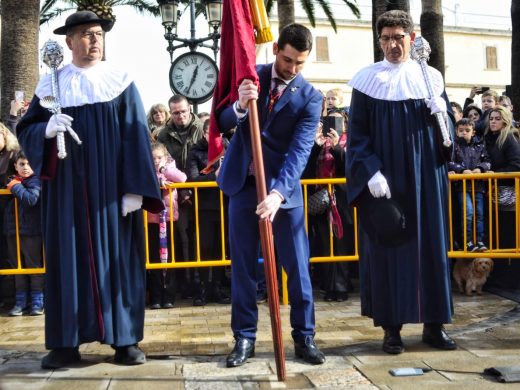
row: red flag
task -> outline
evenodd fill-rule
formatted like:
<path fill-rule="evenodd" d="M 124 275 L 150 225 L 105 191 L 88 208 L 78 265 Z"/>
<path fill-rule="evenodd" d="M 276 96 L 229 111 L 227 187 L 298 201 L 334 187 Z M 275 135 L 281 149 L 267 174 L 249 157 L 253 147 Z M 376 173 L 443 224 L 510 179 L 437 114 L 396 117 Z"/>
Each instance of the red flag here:
<path fill-rule="evenodd" d="M 213 96 L 209 133 L 208 165 L 205 170 L 209 169 L 224 153 L 222 138 L 218 125 L 218 117 L 221 111 L 238 99 L 238 87 L 244 79 L 253 80 L 258 86 L 258 76 L 256 72 L 256 54 L 254 29 L 248 0 L 224 0 L 221 30 L 220 61 L 220 67 L 218 79 Z"/>

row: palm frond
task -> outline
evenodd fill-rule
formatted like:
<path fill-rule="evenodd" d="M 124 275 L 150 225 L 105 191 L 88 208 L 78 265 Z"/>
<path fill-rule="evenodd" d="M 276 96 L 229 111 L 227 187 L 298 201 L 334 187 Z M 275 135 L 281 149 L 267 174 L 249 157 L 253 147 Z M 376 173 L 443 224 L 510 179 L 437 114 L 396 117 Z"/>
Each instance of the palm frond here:
<path fill-rule="evenodd" d="M 357 4 L 357 0 L 350 1 L 348 0 L 343 0 L 343 1 L 350 9 L 356 18 L 360 19 L 361 17 L 361 13 L 359 9 Z"/>
<path fill-rule="evenodd" d="M 300 0 L 300 2 L 307 16 L 312 27 L 315 27 L 315 16 L 314 11 L 315 13 L 314 5 L 312 0 Z"/>
<path fill-rule="evenodd" d="M 61 15 L 62 14 L 76 9 L 75 7 L 71 7 L 69 8 L 56 8 L 51 11 L 48 11 L 44 13 L 40 13 L 40 25 L 47 23 L 51 20 Z"/>
<path fill-rule="evenodd" d="M 335 32 L 337 33 L 337 25 L 327 0 L 317 0 L 318 3 L 321 7 L 322 8 L 334 31 Z"/>

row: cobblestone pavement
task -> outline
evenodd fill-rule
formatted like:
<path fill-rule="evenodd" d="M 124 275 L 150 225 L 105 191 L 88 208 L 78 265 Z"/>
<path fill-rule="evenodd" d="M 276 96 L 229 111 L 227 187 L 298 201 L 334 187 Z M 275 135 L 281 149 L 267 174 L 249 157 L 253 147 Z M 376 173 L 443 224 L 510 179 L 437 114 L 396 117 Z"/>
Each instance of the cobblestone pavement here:
<path fill-rule="evenodd" d="M 40 369 L 40 360 L 45 353 L 44 344 L 43 317 L 8 317 L 5 307 L 0 314 L 0 389 L 131 389 L 305 389 L 309 388 L 334 389 L 470 389 L 520 388 L 520 384 L 500 384 L 492 378 L 481 374 L 485 367 L 519 365 L 520 347 L 520 312 L 515 302 L 490 294 L 472 297 L 454 294 L 455 314 L 454 323 L 446 327 L 449 333 L 456 337 L 459 347 L 455 352 L 434 350 L 421 343 L 421 325 L 405 325 L 402 332 L 406 352 L 395 357 L 381 352 L 382 329 L 373 327 L 370 319 L 360 316 L 359 295 L 354 295 L 346 302 L 324 302 L 318 298 L 316 302 L 317 343 L 327 356 L 326 364 L 319 366 L 311 366 L 294 357 L 289 324 L 289 307 L 282 307 L 282 321 L 286 356 L 287 380 L 283 383 L 277 381 L 271 338 L 270 323 L 267 304 L 261 304 L 256 356 L 241 367 L 231 369 L 225 368 L 225 356 L 234 347 L 230 327 L 230 306 L 213 304 L 202 307 L 193 307 L 183 301 L 170 310 L 146 310 L 145 338 L 140 345 L 147 354 L 148 362 L 141 366 L 128 367 L 113 364 L 111 347 L 94 343 L 81 345 L 82 362 L 70 368 L 52 371 Z M 429 367 L 434 370 L 418 377 L 393 377 L 388 374 L 389 369 L 400 367 Z"/>

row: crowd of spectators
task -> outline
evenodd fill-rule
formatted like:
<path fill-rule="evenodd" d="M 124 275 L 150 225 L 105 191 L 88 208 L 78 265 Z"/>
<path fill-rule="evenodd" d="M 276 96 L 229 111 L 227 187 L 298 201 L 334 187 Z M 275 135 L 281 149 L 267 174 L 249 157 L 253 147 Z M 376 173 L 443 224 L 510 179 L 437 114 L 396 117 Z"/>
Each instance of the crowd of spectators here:
<path fill-rule="evenodd" d="M 177 261 L 193 261 L 197 258 L 194 198 L 196 190 L 198 198 L 198 215 L 199 253 L 201 261 L 220 259 L 227 250 L 222 249 L 220 199 L 220 192 L 215 188 L 169 190 L 165 187 L 168 183 L 215 181 L 220 167 L 219 161 L 208 172 L 204 170 L 208 161 L 209 113 L 194 114 L 187 99 L 179 94 L 169 99 L 168 106 L 161 103 L 151 105 L 147 116 L 154 162 L 162 189 L 166 209 L 162 214 L 148 214 L 148 250 L 151 263 L 171 261 L 173 255 Z M 494 172 L 520 172 L 520 140 L 517 122 L 513 121 L 511 99 L 492 90 L 473 87 L 463 106 L 455 102 L 451 102 L 455 128 L 454 152 L 449 167 L 450 173 L 467 174 Z M 22 192 L 33 194 L 37 177 L 26 181 L 17 169 L 17 162 L 24 158 L 16 139 L 16 123 L 26 109 L 26 102 L 12 101 L 7 127 L 0 123 L 0 186 L 11 190 L 12 196 L 0 196 L 0 216 L 1 232 L 0 258 L 3 267 L 16 267 L 16 245 L 12 238 L 13 198 L 18 197 L 19 217 L 29 208 L 33 217 L 39 206 L 33 199 L 28 203 Z M 229 303 L 230 282 L 225 267 L 199 267 L 174 270 L 158 269 L 148 270 L 148 302 L 151 309 L 169 308 L 174 307 L 177 294 L 186 299 L 192 299 L 193 305 L 200 306 L 208 302 Z M 321 191 L 328 203 L 321 213 L 308 213 L 308 228 L 311 256 L 350 255 L 354 254 L 354 231 L 353 210 L 346 204 L 345 185 L 308 185 L 308 198 Z M 348 107 L 344 107 L 342 89 L 333 89 L 324 93 L 322 115 L 323 120 L 317 128 L 314 145 L 302 178 L 329 178 L 345 176 L 345 153 L 347 145 Z M 487 216 L 489 189 L 486 182 L 476 180 L 473 185 L 469 181 L 464 194 L 461 180 L 452 183 L 456 248 L 471 251 L 486 251 L 490 243 Z M 352 279 L 357 277 L 357 263 L 335 262 L 311 265 L 314 287 L 320 289 L 325 301 L 345 301 L 353 288 Z M 18 275 L 16 279 L 15 303 L 9 315 L 42 314 L 43 290 L 40 276 Z M 41 235 L 38 229 L 29 229 L 31 237 L 20 240 L 22 263 L 24 267 L 41 267 Z M 515 246 L 510 237 L 514 236 L 514 208 L 499 208 L 500 247 Z M 265 283 L 260 282 L 258 288 L 258 302 L 265 301 Z M 172 236 L 170 219 L 174 221 L 175 254 L 169 250 Z M 20 232 L 25 235 L 28 230 L 20 224 Z M 512 185 L 504 179 L 499 185 Z M 480 105 L 474 100 L 481 94 Z M 334 236 L 329 240 L 329 231 Z M 259 274 L 263 271 L 260 263 Z"/>

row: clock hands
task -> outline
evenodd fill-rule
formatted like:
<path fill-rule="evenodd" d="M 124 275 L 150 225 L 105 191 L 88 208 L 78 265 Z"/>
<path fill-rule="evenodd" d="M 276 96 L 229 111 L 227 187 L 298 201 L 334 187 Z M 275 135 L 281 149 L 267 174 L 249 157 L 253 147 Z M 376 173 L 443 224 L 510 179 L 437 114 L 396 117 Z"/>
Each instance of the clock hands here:
<path fill-rule="evenodd" d="M 189 93 L 189 91 L 191 88 L 197 76 L 198 72 L 199 65 L 198 64 L 195 68 L 195 69 L 191 78 L 191 80 L 186 93 Z"/>

